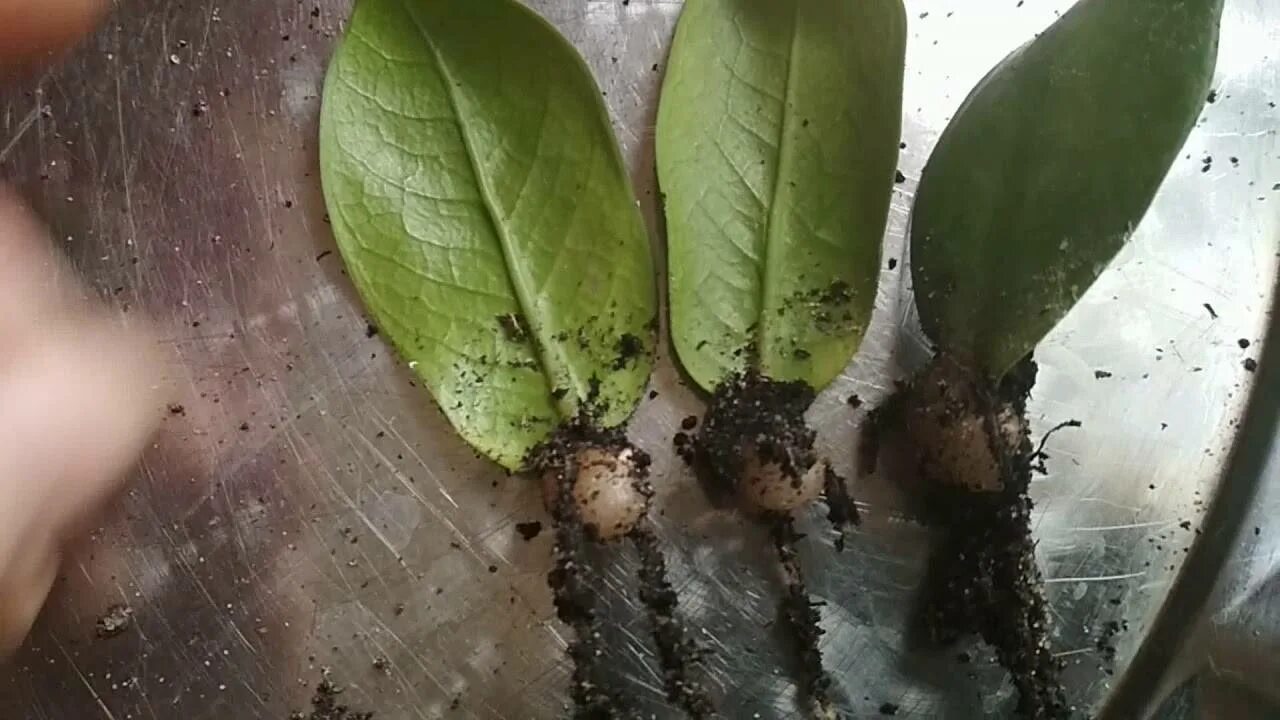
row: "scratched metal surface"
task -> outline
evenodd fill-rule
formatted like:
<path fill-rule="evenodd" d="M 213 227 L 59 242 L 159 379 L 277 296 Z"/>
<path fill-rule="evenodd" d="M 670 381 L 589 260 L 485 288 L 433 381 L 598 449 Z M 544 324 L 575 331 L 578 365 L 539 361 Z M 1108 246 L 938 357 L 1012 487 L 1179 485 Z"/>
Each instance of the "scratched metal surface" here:
<path fill-rule="evenodd" d="M 160 322 L 185 414 L 171 416 L 114 517 L 70 560 L 54 601 L 16 663 L 0 671 L 0 716 L 39 719 L 283 718 L 304 706 L 323 666 L 348 688 L 344 701 L 387 718 L 551 718 L 564 714 L 565 630 L 554 621 L 546 582 L 550 536 L 521 540 L 513 523 L 545 519 L 531 483 L 507 476 L 470 454 L 378 337 L 371 338 L 325 223 L 316 170 L 316 119 L 324 65 L 350 5 L 347 0 L 186 3 L 126 0 L 106 27 L 64 64 L 0 95 L 0 174 L 19 185 L 53 224 L 55 237 L 99 290 L 132 317 L 147 312 Z M 1039 353 L 1043 370 L 1031 412 L 1038 430 L 1074 417 L 1085 429 L 1052 438 L 1050 475 L 1036 483 L 1036 531 L 1071 696 L 1084 708 L 1098 708 L 1133 658 L 1196 538 L 1233 529 L 1200 526 L 1205 506 L 1225 492 L 1219 474 L 1252 380 L 1241 363 L 1257 354 L 1276 273 L 1280 184 L 1280 5 L 1262 0 L 1229 0 L 1217 94 L 1134 242 Z M 903 499 L 885 477 L 855 482 L 865 521 L 841 556 L 817 522 L 803 552 L 813 594 L 823 602 L 824 651 L 851 718 L 875 717 L 882 702 L 899 704 L 899 717 L 970 719 L 1008 710 L 1011 692 L 987 651 L 917 647 L 907 630 L 929 534 L 900 514 Z M 763 532 L 708 507 L 668 447 L 679 420 L 702 406 L 664 357 L 632 435 L 654 453 L 664 515 L 659 523 L 686 615 L 710 650 L 711 680 L 727 717 L 793 718 L 793 693 L 771 625 L 778 588 Z M 991 3 L 912 0 L 903 156 L 885 258 L 900 258 L 912 189 L 933 142 L 966 91 L 991 64 L 1053 19 L 1069 0 Z M 606 94 L 651 227 L 657 231 L 652 145 L 656 92 L 679 1 L 539 0 L 533 3 L 586 54 Z M 1275 684 L 1246 681 L 1276 657 L 1275 571 L 1280 564 L 1279 498 L 1272 482 L 1221 583 L 1212 611 L 1184 622 L 1197 633 L 1178 680 L 1212 660 L 1216 676 L 1263 697 Z M 900 271 L 886 263 L 876 323 L 855 363 L 812 410 L 826 449 L 842 469 L 851 470 L 859 414 L 843 401 L 855 391 L 871 404 L 923 358 Z M 644 621 L 634 611 L 633 556 L 600 551 L 616 674 L 646 711 L 668 718 Z M 114 602 L 135 610 L 134 629 L 113 640 L 95 639 L 94 620 Z M 1213 692 L 1179 693 L 1170 711 L 1207 718 Z M 1112 621 L 1126 623 L 1109 661 L 1096 644 Z"/>

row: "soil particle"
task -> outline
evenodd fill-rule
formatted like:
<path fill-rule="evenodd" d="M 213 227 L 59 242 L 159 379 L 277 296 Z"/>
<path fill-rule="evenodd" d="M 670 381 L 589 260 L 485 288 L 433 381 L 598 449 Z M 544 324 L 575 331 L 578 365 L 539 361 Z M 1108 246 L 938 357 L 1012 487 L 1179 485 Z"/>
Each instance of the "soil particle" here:
<path fill-rule="evenodd" d="M 523 316 L 513 313 L 509 313 L 495 317 L 497 322 L 507 340 L 516 343 L 524 343 L 528 338 L 528 334 Z"/>
<path fill-rule="evenodd" d="M 727 506 L 737 502 L 748 455 L 753 451 L 761 464 L 777 464 L 784 479 L 797 481 L 818 461 L 813 446 L 817 434 L 805 422 L 803 415 L 814 400 L 815 392 L 806 383 L 772 381 L 754 373 L 733 376 L 721 384 L 711 398 L 709 409 L 700 431 L 692 442 L 693 464 L 708 496 L 716 505 Z"/>
<path fill-rule="evenodd" d="M 1128 630 L 1128 621 L 1120 621 L 1109 621 L 1104 624 L 1095 645 L 1104 660 L 1109 663 L 1114 661 L 1118 653 L 1113 640 L 1122 632 Z"/>
<path fill-rule="evenodd" d="M 316 688 L 311 702 L 312 706 L 311 712 L 294 712 L 289 716 L 289 720 L 373 720 L 375 713 L 355 711 L 338 702 L 344 690 L 332 682 L 326 670 L 323 678 Z"/>
<path fill-rule="evenodd" d="M 645 345 L 642 339 L 633 334 L 628 333 L 622 335 L 617 342 L 616 348 L 617 356 L 613 364 L 613 370 L 623 370 L 635 361 L 638 357 L 642 357 L 645 353 Z"/>
<path fill-rule="evenodd" d="M 531 521 L 529 522 L 522 522 L 515 525 L 516 530 L 521 537 L 526 541 L 531 541 L 540 535 L 543 529 L 542 523 L 538 521 Z"/>
<path fill-rule="evenodd" d="M 845 479 L 828 465 L 825 469 L 824 486 L 824 495 L 828 508 L 828 519 L 837 534 L 834 542 L 836 550 L 841 552 L 845 549 L 847 528 L 851 525 L 857 525 L 860 521 L 859 512 L 849 493 Z"/>
<path fill-rule="evenodd" d="M 696 446 L 693 437 L 684 432 L 677 432 L 673 438 L 673 446 L 678 456 L 687 464 L 691 466 L 696 466 Z"/>
<path fill-rule="evenodd" d="M 921 453 L 919 466 L 924 482 L 924 517 L 941 532 L 930 561 L 923 605 L 923 624 L 935 641 L 948 645 L 975 633 L 994 649 L 999 663 L 1009 671 L 1018 694 L 1017 716 L 1033 720 L 1060 720 L 1071 716 L 1060 676 L 1063 666 L 1049 649 L 1049 616 L 1030 526 L 1032 506 L 1028 488 L 1037 452 L 1033 449 L 1025 420 L 1026 402 L 1036 378 L 1036 365 L 1028 359 L 1012 371 L 998 387 L 964 374 L 939 374 L 936 369 L 949 363 L 941 358 L 906 390 L 906 400 L 889 405 L 899 413 L 913 413 L 913 398 L 930 397 L 929 407 L 940 402 L 945 406 L 941 416 L 952 420 L 940 437 L 953 428 L 967 428 L 977 418 L 979 442 L 963 454 L 982 455 L 982 463 L 947 457 L 951 450 L 926 447 Z M 964 478 L 967 472 L 984 472 L 992 459 L 999 479 L 994 485 Z M 912 439 L 928 445 L 915 431 Z"/>
<path fill-rule="evenodd" d="M 127 605 L 121 604 L 116 604 L 109 607 L 103 615 L 96 621 L 96 633 L 99 638 L 106 639 L 117 637 L 130 629 L 133 623 L 133 609 Z"/>
<path fill-rule="evenodd" d="M 1243 362 L 1243 368 L 1248 372 L 1253 373 L 1258 369 L 1258 365 L 1257 361 L 1253 358 L 1246 358 Z"/>

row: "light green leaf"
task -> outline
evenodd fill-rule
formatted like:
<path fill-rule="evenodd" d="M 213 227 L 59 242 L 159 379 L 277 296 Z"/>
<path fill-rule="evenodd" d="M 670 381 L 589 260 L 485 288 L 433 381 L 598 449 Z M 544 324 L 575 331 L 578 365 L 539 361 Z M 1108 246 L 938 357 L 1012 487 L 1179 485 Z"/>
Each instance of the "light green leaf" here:
<path fill-rule="evenodd" d="M 900 137 L 906 22 L 902 0 L 688 0 L 680 19 L 664 85 L 657 127 L 658 171 L 665 198 L 669 239 L 671 322 L 675 346 L 686 371 L 706 390 L 751 364 L 772 380 L 803 380 L 820 390 L 846 366 L 859 344 L 872 308 Z"/>
<path fill-rule="evenodd" d="M 912 221 L 911 260 L 917 302 L 924 328 L 938 347 L 997 377 L 1026 355 L 1060 320 L 1116 254 L 1138 224 L 1195 123 L 1209 90 L 1216 60 L 1222 0 L 1082 0 L 1035 40 L 1010 56 L 973 91 L 946 130 L 922 177 Z"/>
<path fill-rule="evenodd" d="M 581 58 L 546 22 L 514 0 L 358 0 L 350 26 L 327 75 L 321 121 L 321 170 L 335 235 L 356 287 L 377 324 L 424 381 L 459 433 L 481 452 L 509 468 L 519 468 L 528 450 L 590 402 L 606 427 L 622 423 L 635 408 L 650 372 L 656 305 L 650 244 L 598 90 Z"/>

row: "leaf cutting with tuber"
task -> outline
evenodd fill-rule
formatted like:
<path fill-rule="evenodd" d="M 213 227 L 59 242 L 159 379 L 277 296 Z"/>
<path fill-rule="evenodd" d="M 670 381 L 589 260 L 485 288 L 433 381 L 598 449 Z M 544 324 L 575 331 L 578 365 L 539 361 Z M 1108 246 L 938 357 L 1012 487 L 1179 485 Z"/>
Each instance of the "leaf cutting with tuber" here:
<path fill-rule="evenodd" d="M 1051 26 L 994 68 L 968 96 L 942 135 L 922 174 L 911 222 L 910 259 L 916 303 L 925 332 L 935 345 L 936 356 L 884 410 L 884 420 L 895 423 L 918 464 L 913 476 L 923 479 L 928 514 L 945 535 L 932 562 L 924 612 L 934 639 L 946 642 L 974 632 L 984 638 L 1013 677 L 1020 717 L 1064 719 L 1073 713 L 1061 681 L 1062 662 L 1049 648 L 1050 620 L 1031 532 L 1030 476 L 1042 458 L 1032 447 L 1025 406 L 1037 378 L 1031 352 L 1077 302 L 1134 232 L 1195 124 L 1209 91 L 1216 61 L 1223 0 L 1081 0 Z"/>
<path fill-rule="evenodd" d="M 677 437 L 716 500 L 739 504 L 770 519 L 789 586 L 782 608 L 802 661 L 801 691 L 812 715 L 831 716 L 830 679 L 822 668 L 816 640 L 820 632 L 799 571 L 790 517 L 826 492 L 834 520 L 855 515 L 842 479 L 815 455 L 815 433 L 803 418 L 815 395 L 842 371 L 860 344 L 871 313 L 900 139 L 906 20 L 902 0 L 688 0 L 679 21 L 663 88 L 656 133 L 657 165 L 668 221 L 671 335 L 682 366 L 712 401 L 697 438 Z"/>
<path fill-rule="evenodd" d="M 339 249 L 368 313 L 426 386 L 459 434 L 478 451 L 510 470 L 527 470 L 541 477 L 549 510 L 557 522 L 555 566 L 549 576 L 559 616 L 577 632 L 568 652 L 574 663 L 572 692 L 578 717 L 615 717 L 627 713 L 630 702 L 604 671 L 605 654 L 594 607 L 598 584 L 581 548 L 586 541 L 631 537 L 642 556 L 641 600 L 649 611 L 671 701 L 699 719 L 712 712 L 711 701 L 692 675 L 697 650 L 683 632 L 663 559 L 646 519 L 653 491 L 648 479 L 648 456 L 631 445 L 620 427 L 634 412 L 651 373 L 656 322 L 656 287 L 649 240 L 601 96 L 582 58 L 547 22 L 515 0 L 360 0 L 327 75 L 319 140 L 324 191 Z"/>

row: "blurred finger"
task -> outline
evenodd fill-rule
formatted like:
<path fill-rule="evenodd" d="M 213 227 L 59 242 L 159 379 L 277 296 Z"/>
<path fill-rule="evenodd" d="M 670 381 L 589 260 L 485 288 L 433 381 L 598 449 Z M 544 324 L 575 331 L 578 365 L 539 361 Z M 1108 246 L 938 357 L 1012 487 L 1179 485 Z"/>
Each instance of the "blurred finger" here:
<path fill-rule="evenodd" d="M 49 246 L 48 238 L 36 222 L 13 201 L 0 199 L 0 655 L 14 646 L 29 629 L 56 576 L 60 553 L 67 540 L 94 520 L 121 483 L 161 419 L 166 388 L 160 385 L 161 365 L 154 340 L 143 330 L 131 328 L 98 304 L 87 302 L 85 292 Z"/>
<path fill-rule="evenodd" d="M 63 49 L 88 32 L 108 8 L 108 0 L 0 0 L 0 66 L 25 63 L 46 53 Z"/>
<path fill-rule="evenodd" d="M 39 327 L 59 323 L 56 314 L 65 314 L 76 306 L 77 296 L 83 300 L 83 290 L 64 261 L 51 247 L 45 230 L 28 208 L 7 188 L 0 186 L 0 309 L 0 337 L 6 338 L 9 348 L 0 347 L 0 361 L 16 341 L 28 339 Z"/>

